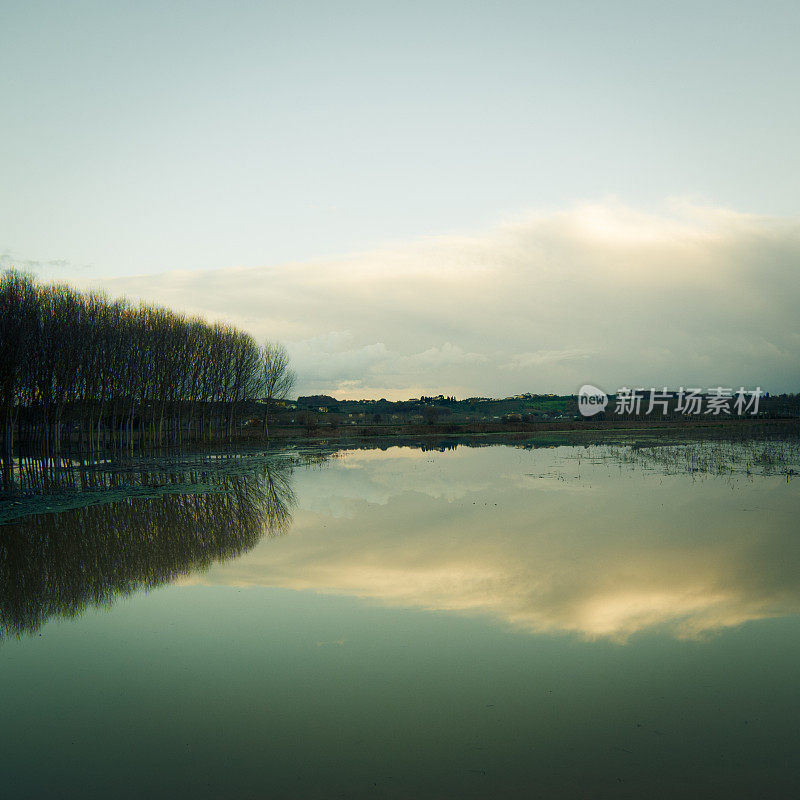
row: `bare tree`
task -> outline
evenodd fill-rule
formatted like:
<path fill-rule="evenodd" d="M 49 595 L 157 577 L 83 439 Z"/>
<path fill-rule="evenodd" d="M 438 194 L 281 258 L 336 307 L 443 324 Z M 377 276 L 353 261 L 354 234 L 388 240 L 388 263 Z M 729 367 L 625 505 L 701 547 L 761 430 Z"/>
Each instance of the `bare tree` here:
<path fill-rule="evenodd" d="M 245 404 L 266 396 L 264 432 L 268 437 L 268 418 L 275 401 L 286 397 L 296 380 L 283 345 L 268 342 L 260 348 L 249 334 L 222 323 L 209 324 L 162 307 L 143 304 L 135 308 L 124 300 L 112 301 L 103 294 L 80 292 L 65 285 L 39 285 L 33 278 L 12 270 L 0 272 L 0 477 L 5 485 L 13 480 L 14 448 L 58 455 L 64 445 L 95 453 L 108 447 L 113 451 L 142 446 L 180 445 L 184 441 L 232 438 L 238 414 Z"/>
<path fill-rule="evenodd" d="M 261 372 L 259 377 L 264 401 L 263 434 L 269 440 L 268 418 L 274 401 L 286 399 L 296 382 L 296 373 L 290 367 L 289 357 L 284 345 L 276 342 L 266 341 L 261 349 Z"/>

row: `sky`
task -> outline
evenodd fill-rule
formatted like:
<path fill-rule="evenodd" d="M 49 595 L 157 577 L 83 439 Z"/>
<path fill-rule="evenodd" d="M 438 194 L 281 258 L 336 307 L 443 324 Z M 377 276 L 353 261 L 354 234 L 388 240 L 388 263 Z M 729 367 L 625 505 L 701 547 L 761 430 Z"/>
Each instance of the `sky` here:
<path fill-rule="evenodd" d="M 800 59 L 796 58 L 800 8 L 795 2 L 318 2 L 0 2 L 0 266 L 164 303 L 286 342 L 299 374 L 298 392 L 397 398 L 425 394 L 498 395 L 528 391 L 574 392 L 585 382 L 612 390 L 622 385 L 764 386 L 773 391 L 798 391 L 797 271 L 800 253 Z"/>

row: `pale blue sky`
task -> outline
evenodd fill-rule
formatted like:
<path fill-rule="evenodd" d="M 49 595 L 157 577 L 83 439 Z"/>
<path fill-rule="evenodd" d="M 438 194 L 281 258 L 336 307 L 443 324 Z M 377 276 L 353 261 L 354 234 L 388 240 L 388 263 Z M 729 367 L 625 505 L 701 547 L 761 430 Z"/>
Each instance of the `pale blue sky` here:
<path fill-rule="evenodd" d="M 558 209 L 611 197 L 646 211 L 675 195 L 744 212 L 794 216 L 800 209 L 800 57 L 800 4 L 793 2 L 283 2 L 0 2 L 0 88 L 4 121 L 0 130 L 0 249 L 8 261 L 65 261 L 93 276 L 264 265 L 346 253 L 427 235 L 481 230 L 530 210 Z M 70 265 L 43 271 L 77 276 Z"/>
<path fill-rule="evenodd" d="M 800 2 L 502 2 L 58 2 L 0 2 L 0 266 L 12 265 L 231 321 L 257 335 L 285 341 L 301 378 L 297 389 L 356 397 L 499 394 L 533 391 L 575 392 L 585 382 L 612 390 L 624 385 L 761 386 L 771 391 L 798 390 L 800 341 L 797 313 L 800 255 Z"/>

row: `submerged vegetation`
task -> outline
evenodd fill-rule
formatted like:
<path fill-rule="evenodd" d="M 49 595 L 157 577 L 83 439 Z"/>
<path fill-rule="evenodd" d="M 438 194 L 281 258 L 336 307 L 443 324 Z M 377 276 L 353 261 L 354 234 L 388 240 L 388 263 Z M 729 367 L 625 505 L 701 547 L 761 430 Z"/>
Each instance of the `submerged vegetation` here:
<path fill-rule="evenodd" d="M 773 438 L 775 439 L 694 441 L 668 445 L 636 444 L 623 447 L 608 448 L 601 457 L 609 458 L 620 463 L 657 471 L 664 474 L 689 474 L 722 476 L 734 474 L 753 475 L 785 475 L 787 479 L 800 474 L 800 441 L 796 438 Z"/>

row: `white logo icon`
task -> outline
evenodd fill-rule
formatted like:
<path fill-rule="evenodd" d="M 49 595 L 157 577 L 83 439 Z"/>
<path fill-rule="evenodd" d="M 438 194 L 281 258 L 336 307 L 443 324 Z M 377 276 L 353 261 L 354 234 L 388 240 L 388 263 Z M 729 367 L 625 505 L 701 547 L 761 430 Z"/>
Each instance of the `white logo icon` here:
<path fill-rule="evenodd" d="M 579 391 L 578 396 L 578 406 L 581 415 L 585 417 L 591 417 L 605 410 L 608 401 L 608 397 L 604 391 L 592 385 L 583 385 Z"/>

